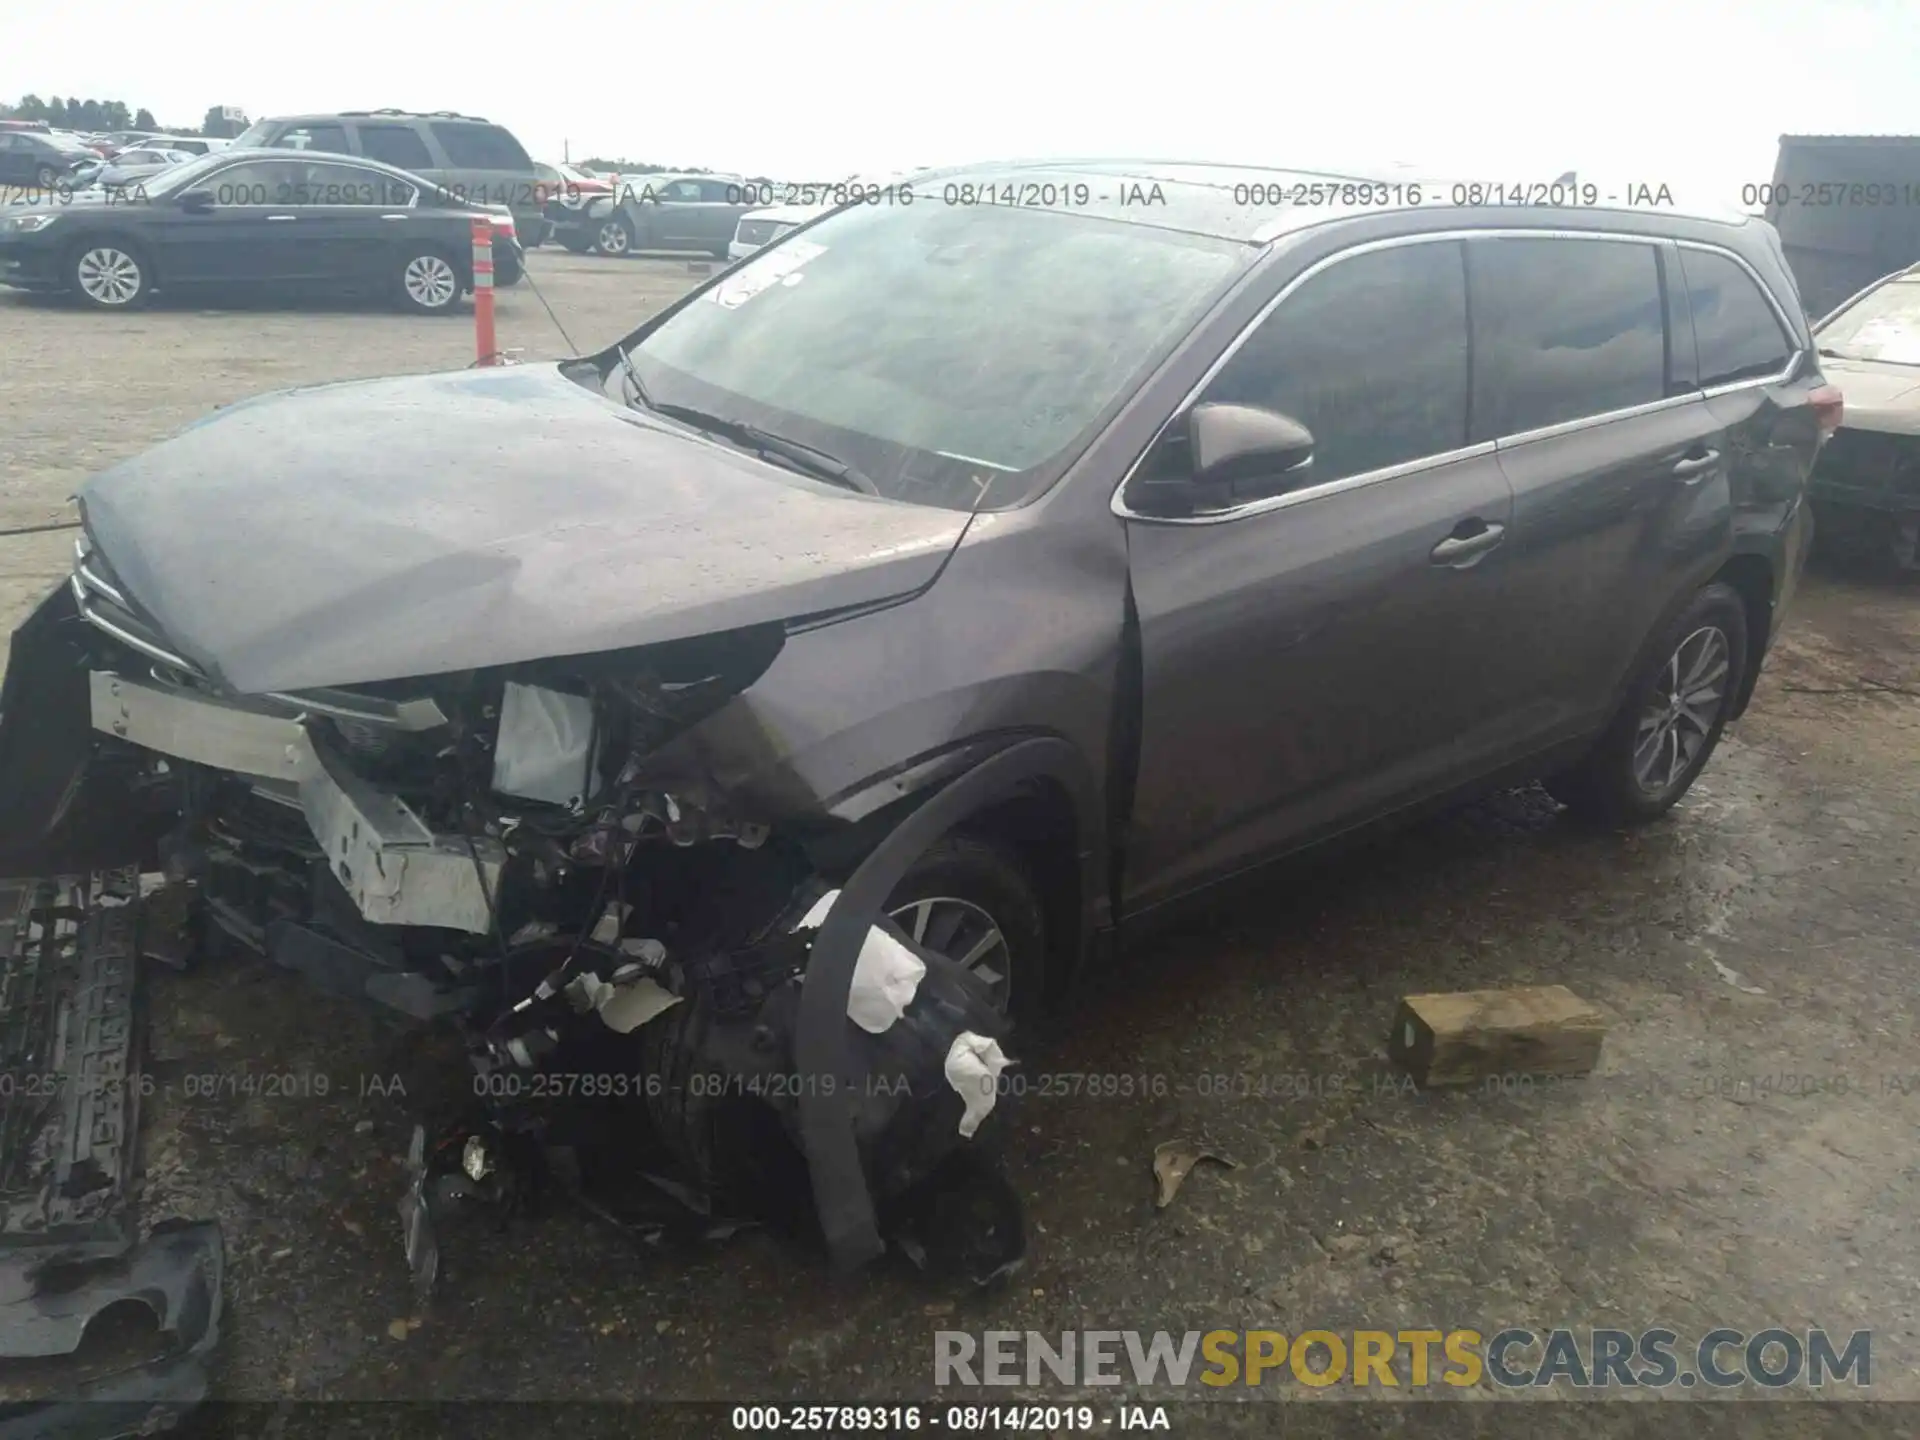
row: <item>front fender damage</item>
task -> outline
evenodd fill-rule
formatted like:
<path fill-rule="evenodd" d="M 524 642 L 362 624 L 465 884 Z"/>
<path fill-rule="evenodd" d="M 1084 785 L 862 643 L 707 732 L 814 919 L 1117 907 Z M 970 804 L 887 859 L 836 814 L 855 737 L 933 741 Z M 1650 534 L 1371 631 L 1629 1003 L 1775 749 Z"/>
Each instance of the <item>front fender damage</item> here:
<path fill-rule="evenodd" d="M 332 991 L 391 1007 L 459 1042 L 474 1098 L 420 1117 L 401 1221 L 416 1284 L 431 1291 L 468 1220 L 572 1201 L 646 1239 L 771 1223 L 814 1235 L 841 1266 L 869 1261 L 889 1248 L 987 1283 L 1018 1267 L 1025 1247 L 1017 1202 L 993 1165 L 1005 1024 L 984 984 L 954 960 L 917 943 L 884 915 L 885 900 L 916 857 L 969 812 L 1018 784 L 1040 741 L 1014 745 L 937 788 L 903 824 L 849 869 L 834 869 L 820 841 L 852 823 L 823 806 L 766 812 L 738 794 L 724 766 L 664 782 L 646 763 L 658 749 L 751 688 L 785 644 L 777 625 L 623 652 L 340 691 L 242 697 L 101 635 L 57 595 L 17 635 L 0 718 L 0 793 L 22 796 L 0 821 L 0 851 L 16 873 L 130 862 L 165 877 L 147 910 L 177 915 L 173 944 L 141 942 L 176 956 L 217 949 L 264 958 Z"/>

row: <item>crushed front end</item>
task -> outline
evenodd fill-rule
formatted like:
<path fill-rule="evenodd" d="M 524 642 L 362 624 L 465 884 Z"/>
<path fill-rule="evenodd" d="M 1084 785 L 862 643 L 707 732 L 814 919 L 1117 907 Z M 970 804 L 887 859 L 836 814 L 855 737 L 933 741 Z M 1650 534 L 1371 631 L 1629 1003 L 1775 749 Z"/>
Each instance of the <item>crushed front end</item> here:
<path fill-rule="evenodd" d="M 881 1227 L 911 1254 L 950 1259 L 978 1281 L 1002 1275 L 1020 1259 L 1019 1216 L 979 1165 L 1004 1055 L 1004 1021 L 980 979 L 887 921 L 860 858 L 828 864 L 813 828 L 735 810 L 722 774 L 662 782 L 648 770 L 653 752 L 753 685 L 787 642 L 779 623 L 616 652 L 335 689 L 241 696 L 184 655 L 83 541 L 71 583 L 48 598 L 15 638 L 0 718 L 0 874 L 91 873 L 113 865 L 165 879 L 144 904 L 184 915 L 184 951 L 232 945 L 325 987 L 455 1031 L 463 1038 L 476 1103 L 464 1113 L 423 1117 L 401 1215 L 417 1282 L 433 1285 L 448 1212 L 506 1203 L 555 1178 L 578 1192 L 617 1168 L 608 1155 L 662 1155 L 645 1178 L 700 1217 L 807 1215 L 841 1261 L 870 1258 Z M 989 1217 L 969 1235 L 928 1233 L 921 1196 L 947 1182 L 970 1188 L 972 1213 Z M 873 1220 L 842 1224 L 849 1195 Z"/>

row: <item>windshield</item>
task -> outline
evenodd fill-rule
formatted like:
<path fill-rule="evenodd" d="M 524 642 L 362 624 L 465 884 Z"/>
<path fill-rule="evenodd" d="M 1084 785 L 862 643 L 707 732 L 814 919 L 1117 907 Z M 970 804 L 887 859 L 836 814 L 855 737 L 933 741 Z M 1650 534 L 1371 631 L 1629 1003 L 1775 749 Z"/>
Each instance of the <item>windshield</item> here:
<path fill-rule="evenodd" d="M 1815 338 L 1821 353 L 1847 359 L 1880 361 L 1908 365 L 1920 365 L 1920 277 L 1892 281 L 1880 286 L 1832 319 Z"/>
<path fill-rule="evenodd" d="M 1240 243 L 1031 207 L 948 206 L 928 201 L 910 205 L 854 205 L 758 252 L 638 343 L 630 354 L 649 401 L 739 420 L 831 454 L 868 476 L 883 496 L 962 509 L 1011 505 L 1038 493 L 1253 257 Z M 617 364 L 607 380 L 635 400 Z"/>

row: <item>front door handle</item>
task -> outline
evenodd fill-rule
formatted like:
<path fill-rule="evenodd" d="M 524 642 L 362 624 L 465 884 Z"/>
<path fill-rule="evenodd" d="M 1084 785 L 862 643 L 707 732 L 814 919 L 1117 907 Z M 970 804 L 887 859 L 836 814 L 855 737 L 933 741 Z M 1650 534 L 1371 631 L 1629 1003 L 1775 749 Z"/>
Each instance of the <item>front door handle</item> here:
<path fill-rule="evenodd" d="M 1720 452 L 1714 449 L 1710 449 L 1699 455 L 1682 458 L 1672 466 L 1672 474 L 1680 478 L 1689 480 L 1702 475 L 1718 464 L 1720 459 Z"/>
<path fill-rule="evenodd" d="M 293 221 L 299 218 L 295 215 L 289 214 L 275 214 L 265 217 L 270 221 L 280 222 L 281 221 Z"/>
<path fill-rule="evenodd" d="M 1439 542 L 1430 553 L 1432 561 L 1437 564 L 1463 568 L 1475 562 L 1503 540 L 1506 527 L 1502 524 L 1467 521 L 1462 526 L 1479 523 L 1481 528 L 1468 534 L 1454 534 Z"/>

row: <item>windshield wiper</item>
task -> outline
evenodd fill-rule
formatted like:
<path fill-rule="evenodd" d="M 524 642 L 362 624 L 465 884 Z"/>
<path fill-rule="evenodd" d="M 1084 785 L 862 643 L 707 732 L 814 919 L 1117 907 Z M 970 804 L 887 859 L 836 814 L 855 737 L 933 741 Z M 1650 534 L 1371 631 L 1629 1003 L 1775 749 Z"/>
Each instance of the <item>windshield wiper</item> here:
<path fill-rule="evenodd" d="M 645 408 L 710 435 L 723 437 L 763 458 L 784 460 L 790 468 L 868 495 L 879 496 L 881 492 L 869 476 L 830 453 L 745 422 L 676 403 L 655 401 L 649 396 L 628 359 L 626 374 L 635 400 Z"/>

